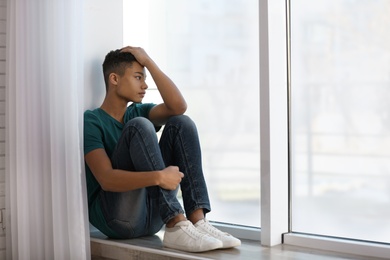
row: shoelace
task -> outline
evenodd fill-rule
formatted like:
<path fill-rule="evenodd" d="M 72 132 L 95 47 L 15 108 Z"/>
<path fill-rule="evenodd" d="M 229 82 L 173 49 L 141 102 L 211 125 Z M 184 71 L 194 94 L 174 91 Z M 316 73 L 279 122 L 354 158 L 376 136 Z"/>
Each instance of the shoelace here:
<path fill-rule="evenodd" d="M 224 232 L 221 231 L 216 228 L 210 224 L 209 223 L 208 221 L 205 221 L 202 226 L 207 230 L 207 232 L 212 234 L 216 236 L 222 236 L 229 235 L 228 233 Z"/>
<path fill-rule="evenodd" d="M 193 226 L 191 225 L 189 225 L 185 227 L 185 230 L 193 237 L 197 239 L 200 239 L 207 235 L 203 233 L 198 230 Z"/>

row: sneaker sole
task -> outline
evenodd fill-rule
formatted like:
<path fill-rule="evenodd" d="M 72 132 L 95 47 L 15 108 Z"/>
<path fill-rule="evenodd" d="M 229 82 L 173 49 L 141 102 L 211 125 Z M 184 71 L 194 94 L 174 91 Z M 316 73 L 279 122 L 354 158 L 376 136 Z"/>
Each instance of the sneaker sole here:
<path fill-rule="evenodd" d="M 196 252 L 203 252 L 210 251 L 223 248 L 223 245 L 215 245 L 214 246 L 210 245 L 206 246 L 208 247 L 196 249 L 184 247 L 185 246 L 178 246 L 177 244 L 163 243 L 164 247 L 165 247 L 182 251 L 198 253 Z"/>
<path fill-rule="evenodd" d="M 221 248 L 225 249 L 230 248 L 237 247 L 241 245 L 241 242 L 239 241 L 232 241 L 228 242 L 223 242 L 223 247 Z"/>

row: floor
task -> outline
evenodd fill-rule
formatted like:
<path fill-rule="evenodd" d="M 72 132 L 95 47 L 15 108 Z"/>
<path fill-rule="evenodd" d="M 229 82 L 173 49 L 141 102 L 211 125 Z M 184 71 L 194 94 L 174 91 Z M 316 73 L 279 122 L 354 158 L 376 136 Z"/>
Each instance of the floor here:
<path fill-rule="evenodd" d="M 256 241 L 243 240 L 241 246 L 237 248 L 218 250 L 202 253 L 188 253 L 169 249 L 163 247 L 162 242 L 163 230 L 154 236 L 136 239 L 122 240 L 117 240 L 107 239 L 104 235 L 97 231 L 91 233 L 91 251 L 93 260 L 124 259 L 147 259 L 151 260 L 172 259 L 221 259 L 225 260 L 234 259 L 278 259 L 299 260 L 344 260 L 349 259 L 358 260 L 379 259 L 377 258 L 370 258 L 325 251 L 316 250 L 300 247 L 285 245 L 280 245 L 272 247 L 264 247 L 260 245 L 260 242 Z"/>

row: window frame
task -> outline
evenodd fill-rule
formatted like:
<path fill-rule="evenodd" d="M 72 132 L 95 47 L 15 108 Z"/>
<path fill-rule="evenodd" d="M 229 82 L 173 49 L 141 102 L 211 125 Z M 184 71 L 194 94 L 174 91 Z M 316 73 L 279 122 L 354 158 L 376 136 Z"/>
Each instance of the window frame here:
<path fill-rule="evenodd" d="M 340 238 L 324 236 L 312 234 L 305 234 L 291 231 L 291 211 L 292 213 L 291 202 L 292 198 L 291 193 L 291 165 L 289 161 L 287 170 L 289 187 L 288 190 L 288 232 L 282 233 L 282 239 L 284 244 L 338 252 L 371 257 L 387 258 L 390 254 L 390 244 L 344 238 Z M 290 8 L 291 0 L 263 0 L 260 2 L 268 2 L 267 14 L 273 14 L 267 18 L 270 24 L 276 19 L 280 19 L 280 21 L 285 21 L 285 28 L 277 27 L 277 30 L 281 30 L 280 34 L 286 35 L 285 49 L 286 71 L 281 67 L 279 73 L 287 73 L 287 79 L 284 87 L 287 98 L 281 97 L 269 100 L 271 106 L 279 106 L 286 109 L 287 118 L 286 121 L 288 125 L 284 130 L 280 131 L 276 128 L 272 128 L 270 123 L 270 129 L 277 131 L 279 135 L 285 135 L 285 129 L 287 129 L 288 143 L 283 145 L 289 154 L 291 153 L 290 146 L 290 128 L 291 116 L 290 112 L 291 100 L 290 69 L 291 65 L 290 60 Z M 268 37 L 268 42 L 270 46 L 278 45 L 277 38 L 272 37 L 270 33 Z M 270 142 L 270 150 L 282 149 L 281 144 L 276 142 Z M 275 49 L 269 49 L 269 54 L 271 58 L 274 53 Z M 270 117 L 273 119 L 278 114 L 273 114 L 271 110 Z M 271 198 L 268 203 L 272 205 L 275 201 Z M 278 189 L 283 189 L 283 185 L 277 184 Z M 262 183 L 261 189 L 265 188 L 265 183 Z M 284 3 L 284 11 L 281 7 L 283 1 Z M 280 159 L 284 159 L 284 156 L 280 155 Z M 276 1 L 281 6 L 276 6 Z M 270 214 L 270 217 L 275 217 L 275 215 Z M 276 87 L 272 84 L 272 88 Z M 262 171 L 262 175 L 265 173 Z"/>

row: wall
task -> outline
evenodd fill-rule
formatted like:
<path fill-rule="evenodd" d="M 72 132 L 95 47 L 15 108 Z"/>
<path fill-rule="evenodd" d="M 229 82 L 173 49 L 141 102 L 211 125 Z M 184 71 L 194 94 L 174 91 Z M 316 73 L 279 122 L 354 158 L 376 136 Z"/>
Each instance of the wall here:
<path fill-rule="evenodd" d="M 102 64 L 106 54 L 111 50 L 121 48 L 123 44 L 123 0 L 113 0 L 109 1 L 103 0 L 85 0 L 85 46 L 84 51 L 85 55 L 84 72 L 85 82 L 84 91 L 85 99 L 84 108 L 89 109 L 95 108 L 100 106 L 104 98 L 105 93 L 105 89 L 102 71 Z"/>
<path fill-rule="evenodd" d="M 6 7 L 7 0 L 0 0 L 0 259 L 5 259 L 5 227 L 3 222 L 5 214 L 4 212 L 5 208 L 5 95 L 5 72 L 6 68 L 5 64 L 6 56 L 6 18 L 7 14 Z"/>

